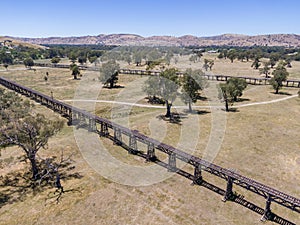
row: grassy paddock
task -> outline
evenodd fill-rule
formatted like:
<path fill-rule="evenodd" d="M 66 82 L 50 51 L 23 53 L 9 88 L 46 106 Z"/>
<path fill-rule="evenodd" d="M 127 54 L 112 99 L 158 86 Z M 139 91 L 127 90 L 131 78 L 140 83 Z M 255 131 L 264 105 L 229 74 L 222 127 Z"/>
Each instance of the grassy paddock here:
<path fill-rule="evenodd" d="M 225 203 L 221 202 L 221 196 L 203 187 L 190 186 L 190 181 L 178 175 L 174 176 L 164 182 L 143 187 L 134 187 L 121 185 L 104 178 L 93 170 L 83 158 L 77 146 L 73 133 L 73 128 L 66 126 L 58 135 L 50 139 L 48 149 L 40 151 L 42 156 L 60 155 L 62 149 L 67 154 L 75 153 L 74 158 L 75 171 L 84 176 L 80 179 L 62 180 L 65 189 L 77 189 L 81 192 L 66 193 L 60 204 L 52 203 L 48 195 L 52 190 L 48 190 L 38 195 L 31 193 L 22 197 L 22 201 L 17 200 L 11 204 L 4 204 L 0 209 L 0 224 L 39 224 L 66 223 L 87 224 L 198 224 L 200 220 L 202 224 L 260 224 L 259 220 L 260 216 L 240 205 L 230 202 Z M 226 113 L 226 130 L 222 135 L 224 139 L 214 162 L 224 167 L 236 169 L 242 174 L 300 198 L 300 170 L 299 142 L 300 124 L 299 116 L 300 106 L 300 99 L 296 97 L 275 103 L 237 108 L 237 112 Z M 136 92 L 124 91 L 135 82 L 139 82 L 140 76 L 120 75 L 120 84 L 126 88 L 112 89 L 101 89 L 101 84 L 97 81 L 98 72 L 84 72 L 81 80 L 73 80 L 69 70 L 43 68 L 39 68 L 35 71 L 10 67 L 6 73 L 2 71 L 0 75 L 49 95 L 52 91 L 55 98 L 64 100 L 76 97 L 89 98 L 99 89 L 101 93 L 95 97 L 99 100 L 119 100 L 123 97 L 129 100 L 135 96 Z M 111 119 L 113 115 L 113 119 L 120 122 L 124 118 L 128 120 L 129 127 L 173 145 L 178 145 L 183 127 L 189 123 L 189 119 L 196 118 L 200 129 L 194 154 L 201 157 L 203 153 L 211 134 L 212 120 L 213 113 L 210 109 L 194 108 L 205 112 L 200 114 L 187 115 L 179 108 L 178 113 L 185 114 L 188 118 L 183 118 L 178 125 L 158 118 L 165 113 L 165 109 L 160 109 L 132 107 L 122 114 L 125 106 L 115 105 L 108 103 L 98 103 L 94 105 L 86 103 L 85 109 L 93 111 L 98 115 Z M 243 101 L 236 103 L 236 106 L 251 103 L 270 101 L 296 94 L 297 89 L 282 89 L 283 95 L 275 95 L 269 86 L 253 86 L 249 85 L 243 96 Z M 27 165 L 18 158 L 21 154 L 17 148 L 12 147 L 2 150 L 0 174 L 3 176 L 12 171 L 23 171 Z M 128 155 L 126 151 L 115 145 L 111 141 L 101 138 L 103 144 L 115 158 L 129 165 L 150 166 L 136 156 Z M 217 59 L 212 72 L 224 74 L 235 71 L 236 75 L 248 75 L 254 72 L 247 63 L 231 63 Z M 300 223 L 299 214 L 287 210 L 282 207 L 272 204 L 275 213 L 295 223 Z M 244 195 L 246 199 L 264 208 L 264 199 L 234 186 L 235 190 Z M 204 179 L 225 190 L 225 182 L 208 174 L 204 174 Z M 45 113 L 51 117 L 55 117 L 54 113 L 44 107 L 37 105 L 37 111 Z M 297 77 L 297 65 L 293 63 L 292 74 Z M 207 106 L 208 102 L 200 101 L 195 106 Z M 43 78 L 46 72 L 49 72 L 49 79 L 46 83 Z M 146 100 L 140 99 L 138 103 L 147 104 Z M 6 193 L 6 188 L 0 187 L 1 193 Z M 114 109 L 120 113 L 113 114 Z"/>

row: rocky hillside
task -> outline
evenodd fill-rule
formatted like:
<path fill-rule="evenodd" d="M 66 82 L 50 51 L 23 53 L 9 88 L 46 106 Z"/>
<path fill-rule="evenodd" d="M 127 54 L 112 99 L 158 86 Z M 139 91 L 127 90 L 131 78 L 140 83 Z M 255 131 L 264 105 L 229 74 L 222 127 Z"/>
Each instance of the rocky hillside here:
<path fill-rule="evenodd" d="M 230 34 L 225 34 L 217 36 L 207 37 L 199 37 L 188 35 L 183 36 L 179 37 L 169 36 L 159 36 L 143 37 L 138 35 L 130 34 L 111 34 L 107 35 L 101 34 L 97 36 L 66 37 L 33 38 L 13 38 L 21 41 L 33 44 L 39 44 L 43 45 L 48 44 L 68 44 L 72 45 L 79 44 L 91 44 L 114 45 L 135 45 L 158 46 L 186 46 L 193 45 L 202 46 L 219 45 L 242 46 L 251 46 L 255 45 L 264 46 L 285 46 L 300 47 L 300 35 L 292 34 L 281 34 L 263 35 L 253 36 Z"/>

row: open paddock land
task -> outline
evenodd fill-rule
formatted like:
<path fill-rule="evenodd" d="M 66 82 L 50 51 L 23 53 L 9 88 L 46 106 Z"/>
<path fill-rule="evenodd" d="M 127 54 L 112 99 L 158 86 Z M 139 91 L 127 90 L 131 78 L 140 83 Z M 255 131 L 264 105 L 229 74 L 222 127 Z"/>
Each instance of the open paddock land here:
<path fill-rule="evenodd" d="M 40 151 L 42 156 L 60 155 L 62 149 L 67 154 L 74 152 L 75 171 L 83 176 L 79 179 L 62 180 L 65 190 L 78 188 L 79 192 L 66 192 L 58 205 L 47 197 L 52 190 L 47 190 L 37 195 L 30 193 L 22 195 L 21 189 L 14 187 L 15 196 L 20 195 L 21 199 L 10 204 L 6 203 L 2 204 L 0 210 L 0 224 L 115 224 L 260 224 L 260 215 L 234 202 L 221 202 L 222 196 L 203 186 L 191 186 L 191 181 L 177 174 L 162 182 L 142 187 L 134 187 L 119 184 L 106 179 L 94 171 L 85 160 L 77 146 L 72 127 L 65 126 L 61 132 L 50 140 L 48 149 Z M 244 175 L 296 197 L 300 198 L 300 143 L 299 139 L 300 127 L 300 99 L 292 96 L 297 94 L 298 88 L 284 88 L 281 95 L 275 95 L 270 86 L 255 86 L 249 85 L 242 96 L 243 101 L 236 103 L 237 111 L 225 114 L 226 130 L 222 133 L 223 141 L 213 162 L 223 167 L 235 169 Z M 193 154 L 202 157 L 210 137 L 212 128 L 213 108 L 207 108 L 209 101 L 198 101 L 195 108 L 200 114 L 188 114 L 181 108 L 173 109 L 184 116 L 178 124 L 162 120 L 158 117 L 166 112 L 164 108 L 150 108 L 117 104 L 113 101 L 137 103 L 147 105 L 147 101 L 137 94 L 143 79 L 139 76 L 119 75 L 119 83 L 125 88 L 111 89 L 102 88 L 97 79 L 99 72 L 84 71 L 81 80 L 73 80 L 70 71 L 66 69 L 38 68 L 34 71 L 15 67 L 9 67 L 8 71 L 0 73 L 0 75 L 48 95 L 52 92 L 54 97 L 61 100 L 83 99 L 112 101 L 113 102 L 74 102 L 75 106 L 80 106 L 103 117 L 114 120 L 171 145 L 178 146 L 181 132 L 189 126 L 190 120 L 197 121 L 199 132 L 195 149 Z M 100 138 L 102 143 L 116 159 L 127 164 L 146 167 L 152 163 L 146 163 L 139 157 L 131 155 L 108 139 Z M 22 154 L 14 147 L 2 149 L 0 175 L 7 175 L 9 169 L 22 170 L 27 166 L 17 158 Z M 271 208 L 274 213 L 296 224 L 300 223 L 299 214 L 272 202 Z M 236 62 L 232 64 L 228 62 L 221 67 L 217 58 L 214 67 L 224 74 L 231 71 L 239 75 L 250 75 L 254 70 L 247 65 L 243 74 L 238 74 L 234 65 L 247 63 Z M 234 185 L 234 191 L 245 196 L 245 199 L 261 208 L 265 207 L 266 200 Z M 225 181 L 203 172 L 204 180 L 224 190 L 226 186 Z M 37 105 L 37 111 L 45 113 L 51 117 L 57 115 L 45 107 Z M 49 79 L 46 83 L 43 78 L 46 72 L 49 72 Z M 295 79 L 297 76 L 296 66 L 292 62 Z M 1 193 L 6 193 L 7 188 L 0 186 Z M 173 105 L 182 105 L 178 99 Z M 251 105 L 251 103 L 263 103 L 259 105 Z M 271 101 L 285 99 L 277 102 Z"/>
<path fill-rule="evenodd" d="M 253 77 L 263 77 L 266 75 L 260 74 L 259 70 L 255 70 L 255 69 L 251 67 L 253 60 L 250 59 L 249 61 L 243 60 L 243 63 L 239 60 L 235 59 L 233 63 L 230 62 L 230 59 L 218 59 L 218 53 L 204 53 L 200 60 L 192 63 L 189 59 L 191 55 L 184 55 L 182 56 L 176 55 L 177 60 L 176 64 L 174 59 L 171 60 L 169 67 L 173 67 L 179 69 L 180 71 L 184 71 L 189 68 L 196 69 L 203 69 L 204 59 L 214 60 L 214 64 L 211 70 L 206 71 L 207 74 L 218 75 L 238 76 Z M 286 68 L 289 73 L 288 79 L 292 80 L 295 79 L 300 79 L 300 61 L 291 61 L 292 68 Z M 143 62 L 143 66 L 136 66 L 134 62 L 129 65 L 123 61 L 118 61 L 121 67 L 121 68 L 125 68 L 143 70 L 147 69 Z M 71 63 L 70 60 L 66 58 L 62 58 L 61 62 L 58 64 L 65 64 L 69 65 Z M 37 60 L 36 62 L 41 63 L 46 63 L 51 64 L 51 61 L 48 59 L 41 60 Z M 261 59 L 262 63 L 268 61 L 268 59 Z M 90 66 L 96 66 L 88 62 L 87 65 Z M 161 68 L 158 65 L 155 69 L 157 70 Z M 102 63 L 97 63 L 98 68 Z M 262 68 L 262 65 L 259 67 Z"/>
<path fill-rule="evenodd" d="M 195 63 L 188 60 L 190 56 L 185 56 L 179 57 L 178 63 L 176 64 L 172 61 L 171 66 L 174 66 L 183 70 L 188 68 L 199 69 L 203 69 L 204 59 L 209 59 L 214 60 L 214 64 L 211 71 L 208 69 L 207 73 L 211 74 L 220 75 L 238 76 L 255 77 L 264 77 L 264 75 L 259 73 L 259 70 L 254 70 L 251 66 L 253 62 L 252 60 L 247 61 L 245 60 L 242 62 L 236 59 L 235 59 L 233 63 L 230 62 L 230 59 L 219 59 L 218 54 L 214 53 L 204 53 L 200 60 Z M 300 79 L 300 61 L 292 61 L 292 68 L 287 68 L 289 75 L 288 79 Z M 267 59 L 262 59 L 262 61 L 267 61 Z"/>

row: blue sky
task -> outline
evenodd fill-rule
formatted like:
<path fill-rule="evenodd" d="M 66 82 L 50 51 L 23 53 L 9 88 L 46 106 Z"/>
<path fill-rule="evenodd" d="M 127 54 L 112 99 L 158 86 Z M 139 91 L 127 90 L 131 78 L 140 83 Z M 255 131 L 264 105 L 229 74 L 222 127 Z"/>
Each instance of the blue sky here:
<path fill-rule="evenodd" d="M 118 33 L 131 33 L 145 36 L 162 35 L 181 36 L 186 34 L 200 36 L 209 36 L 227 33 L 246 34 L 250 35 L 282 33 L 289 33 L 300 34 L 300 0 L 222 0 L 147 0 L 83 0 L 79 1 L 57 0 L 1 0 L 0 7 L 0 36 L 39 37 L 64 36 L 79 36 Z"/>

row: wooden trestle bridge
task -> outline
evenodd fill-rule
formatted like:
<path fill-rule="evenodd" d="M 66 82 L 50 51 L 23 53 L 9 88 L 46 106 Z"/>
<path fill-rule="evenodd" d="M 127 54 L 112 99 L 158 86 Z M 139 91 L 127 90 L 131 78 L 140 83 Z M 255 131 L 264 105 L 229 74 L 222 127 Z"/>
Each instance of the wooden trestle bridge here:
<path fill-rule="evenodd" d="M 99 117 L 81 109 L 77 108 L 34 90 L 16 83 L 7 79 L 0 77 L 0 84 L 7 88 L 30 98 L 35 101 L 44 105 L 68 119 L 68 125 L 75 124 L 75 120 L 79 120 L 87 125 L 89 131 L 98 133 L 101 137 L 111 137 L 115 143 L 126 147 L 131 154 L 135 154 L 139 151 L 137 148 L 137 141 L 147 145 L 146 159 L 149 161 L 154 161 L 158 160 L 155 154 L 155 151 L 160 151 L 168 155 L 168 163 L 167 167 L 170 172 L 175 172 L 179 169 L 176 166 L 176 161 L 179 160 L 185 162 L 193 167 L 194 173 L 191 177 L 194 184 L 202 185 L 202 173 L 204 171 L 223 179 L 227 181 L 226 189 L 223 200 L 230 200 L 234 197 L 233 186 L 237 185 L 266 199 L 266 204 L 262 219 L 266 220 L 271 219 L 273 214 L 270 207 L 272 202 L 277 203 L 300 214 L 300 199 L 287 194 L 230 170 L 204 160 L 194 156 L 168 145 L 146 136 L 136 130 L 132 130 L 117 124 L 109 120 Z M 124 135 L 129 137 L 129 144 L 121 140 Z"/>
<path fill-rule="evenodd" d="M 119 73 L 122 74 L 138 75 L 145 76 L 156 76 L 160 74 L 161 73 L 160 71 L 148 70 L 126 69 L 124 68 L 119 70 Z M 270 78 L 255 77 L 238 76 L 237 75 L 238 78 L 245 79 L 248 84 L 257 85 L 269 85 Z M 209 80 L 216 81 L 226 81 L 231 78 L 235 77 L 237 76 L 222 75 L 217 75 L 205 74 L 202 76 Z M 35 63 L 35 66 L 45 67 L 62 68 L 68 68 L 71 66 L 64 64 L 57 64 Z M 300 88 L 300 80 L 294 80 L 290 79 L 290 80 L 283 81 L 283 86 L 287 87 L 291 87 Z M 83 65 L 79 65 L 79 69 L 84 70 L 99 71 L 99 68 L 93 67 L 88 67 Z M 180 76 L 184 74 L 181 72 L 176 73 Z"/>

